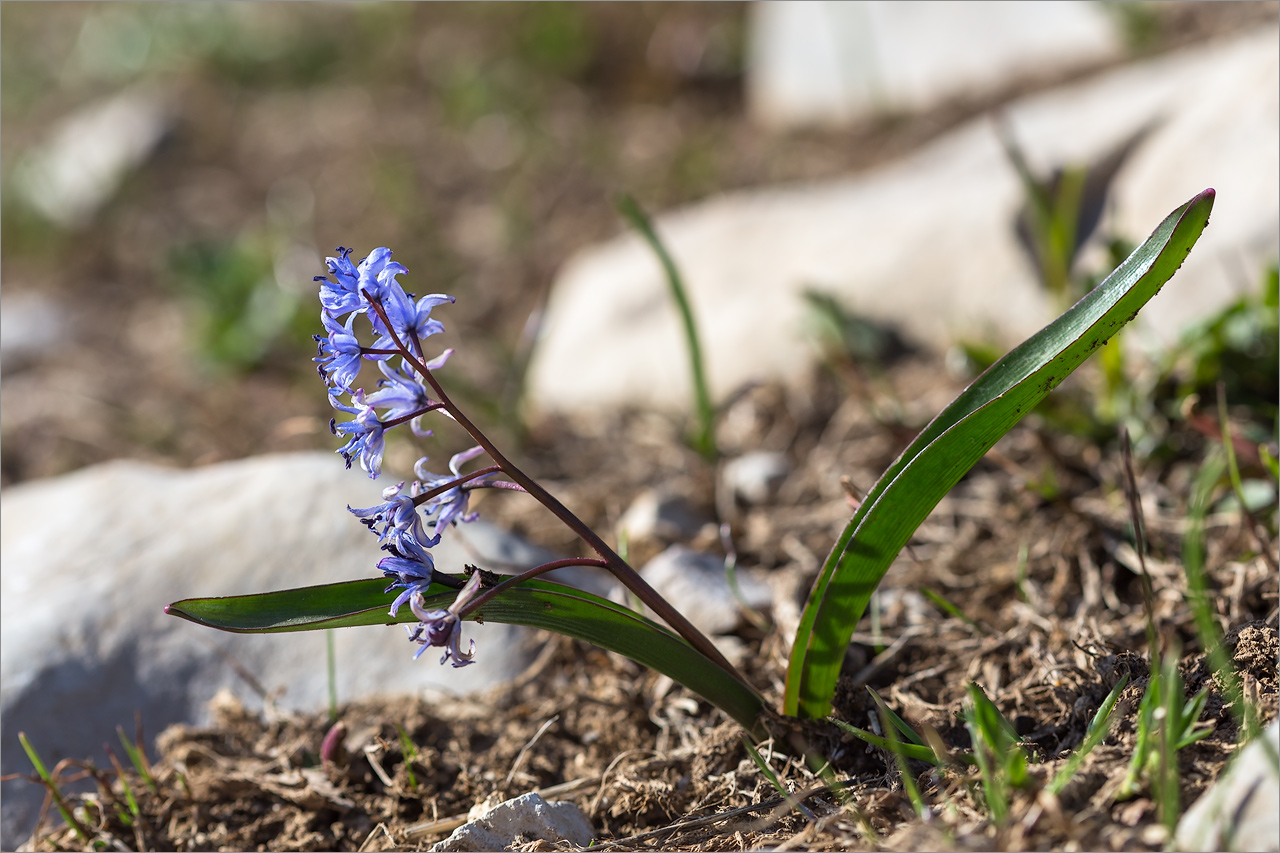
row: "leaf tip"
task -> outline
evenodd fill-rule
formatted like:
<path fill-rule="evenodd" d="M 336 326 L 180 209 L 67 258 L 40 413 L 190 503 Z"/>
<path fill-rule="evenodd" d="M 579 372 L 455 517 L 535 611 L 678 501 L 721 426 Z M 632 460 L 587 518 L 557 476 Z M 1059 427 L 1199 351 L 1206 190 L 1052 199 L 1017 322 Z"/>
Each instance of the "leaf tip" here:
<path fill-rule="evenodd" d="M 186 610 L 181 607 L 182 602 L 176 602 L 164 606 L 163 610 L 166 615 L 191 621 L 196 622 L 198 621 Z"/>

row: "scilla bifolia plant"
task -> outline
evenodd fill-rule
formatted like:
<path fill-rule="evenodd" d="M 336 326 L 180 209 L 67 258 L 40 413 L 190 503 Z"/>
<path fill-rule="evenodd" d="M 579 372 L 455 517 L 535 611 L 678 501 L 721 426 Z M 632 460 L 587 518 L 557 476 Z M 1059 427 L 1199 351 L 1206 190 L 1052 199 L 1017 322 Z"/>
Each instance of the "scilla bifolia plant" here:
<path fill-rule="evenodd" d="M 346 442 L 339 452 L 374 477 L 380 473 L 385 431 L 404 425 L 421 435 L 425 417 L 454 420 L 476 444 L 452 459 L 448 476 L 429 473 L 420 460 L 407 492 L 402 483 L 385 490 L 383 504 L 352 510 L 376 535 L 387 555 L 377 564 L 385 578 L 226 598 L 189 599 L 169 605 L 167 612 L 204 625 L 237 632 L 278 632 L 408 622 L 409 638 L 421 647 L 443 647 L 443 659 L 461 667 L 479 657 L 471 640 L 463 651 L 460 627 L 465 620 L 508 622 L 554 631 L 595 643 L 663 672 L 708 699 L 754 734 L 763 734 L 768 710 L 761 696 L 695 627 L 648 585 L 616 552 L 553 496 L 514 465 L 449 398 L 436 376 L 452 352 L 428 358 L 423 342 L 442 328 L 430 312 L 453 298 L 430 294 L 414 301 L 395 278 L 406 271 L 379 248 L 355 266 L 344 249 L 327 261 L 331 278 L 319 277 L 324 327 L 317 360 L 334 409 L 351 416 L 333 428 Z M 868 492 L 818 573 L 794 640 L 781 713 L 817 719 L 828 714 L 844 651 L 873 591 L 901 548 L 930 511 L 992 445 L 1140 309 L 1178 269 L 1208 221 L 1215 191 L 1207 189 L 1170 214 L 1144 243 L 1091 293 L 987 370 L 928 425 Z M 469 521 L 468 496 L 476 488 L 502 488 L 522 492 L 540 502 L 594 550 L 596 557 L 556 560 L 504 580 L 473 568 L 468 575 L 446 573 L 436 568 L 430 550 L 453 525 Z M 664 621 L 666 627 L 621 605 L 566 586 L 536 579 L 543 572 L 569 565 L 593 566 L 609 571 Z M 373 360 L 384 377 L 372 394 L 353 386 L 362 363 Z M 484 456 L 486 464 L 464 473 L 462 466 Z"/>

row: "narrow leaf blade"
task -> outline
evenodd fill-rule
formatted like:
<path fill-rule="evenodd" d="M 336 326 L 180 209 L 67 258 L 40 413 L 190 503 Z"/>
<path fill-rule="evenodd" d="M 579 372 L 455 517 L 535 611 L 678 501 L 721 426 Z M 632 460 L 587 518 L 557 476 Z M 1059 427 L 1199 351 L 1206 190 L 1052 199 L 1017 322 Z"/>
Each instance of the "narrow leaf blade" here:
<path fill-rule="evenodd" d="M 665 674 L 698 693 L 753 732 L 758 730 L 763 701 L 754 691 L 700 654 L 669 629 L 621 605 L 562 584 L 531 580 L 503 592 L 468 618 L 478 621 L 515 624 L 552 631 L 586 641 L 618 653 Z M 367 625 L 385 625 L 418 621 L 405 606 L 395 618 L 387 612 L 394 595 L 386 593 L 386 579 L 370 579 L 242 596 L 188 599 L 167 606 L 166 612 L 204 626 L 240 633 L 274 633 Z M 424 602 L 427 609 L 445 608 L 457 597 L 457 590 L 438 585 L 430 588 Z"/>

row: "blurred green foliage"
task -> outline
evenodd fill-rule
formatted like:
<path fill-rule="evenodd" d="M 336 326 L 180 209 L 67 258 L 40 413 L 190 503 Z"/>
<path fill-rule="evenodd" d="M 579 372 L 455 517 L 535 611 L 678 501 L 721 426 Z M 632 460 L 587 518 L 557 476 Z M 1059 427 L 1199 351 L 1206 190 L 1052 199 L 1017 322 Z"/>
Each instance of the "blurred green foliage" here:
<path fill-rule="evenodd" d="M 805 323 L 828 364 L 850 363 L 875 372 L 907 353 L 910 349 L 896 330 L 865 317 L 852 310 L 833 294 L 809 287 L 801 294 L 806 306 Z"/>
<path fill-rule="evenodd" d="M 1156 389 L 1157 397 L 1179 408 L 1192 394 L 1207 403 L 1215 399 L 1217 383 L 1222 382 L 1228 404 L 1246 407 L 1258 421 L 1264 435 L 1274 438 L 1277 430 L 1277 413 L 1280 402 L 1280 269 L 1273 263 L 1263 274 L 1259 289 L 1245 294 L 1218 313 L 1184 330 L 1177 345 L 1169 352 Z"/>
<path fill-rule="evenodd" d="M 1158 43 L 1162 32 L 1161 11 L 1159 7 L 1163 4 L 1146 0 L 1100 0 L 1098 5 L 1113 17 L 1128 49 L 1131 53 L 1140 55 L 1151 51 Z"/>
<path fill-rule="evenodd" d="M 595 40 L 583 4 L 574 2 L 545 2 L 533 4 L 523 4 L 517 19 L 514 41 L 517 56 L 538 70 L 565 78 L 577 78 L 587 69 L 594 55 Z"/>
<path fill-rule="evenodd" d="M 281 350 L 300 360 L 312 333 L 320 330 L 317 311 L 310 310 L 313 301 L 277 281 L 271 244 L 263 238 L 250 235 L 231 243 L 195 242 L 174 248 L 169 257 L 169 280 L 186 305 L 194 327 L 193 345 L 197 355 L 216 370 L 245 371 L 260 366 L 273 351 Z"/>

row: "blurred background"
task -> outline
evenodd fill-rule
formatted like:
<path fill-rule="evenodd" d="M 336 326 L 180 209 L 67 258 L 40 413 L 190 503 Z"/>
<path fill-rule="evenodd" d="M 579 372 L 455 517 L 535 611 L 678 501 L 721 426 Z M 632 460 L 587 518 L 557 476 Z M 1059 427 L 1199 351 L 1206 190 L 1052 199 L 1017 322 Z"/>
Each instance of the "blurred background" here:
<path fill-rule="evenodd" d="M 408 269 L 408 291 L 453 293 L 459 302 L 438 313 L 449 331 L 440 341 L 465 353 L 450 363 L 450 386 L 486 427 L 502 430 L 518 397 L 534 324 L 558 268 L 581 247 L 626 230 L 612 203 L 624 191 L 654 212 L 738 188 L 849 174 L 887 161 L 1016 96 L 1113 64 L 1275 21 L 1276 3 L 1097 4 L 1109 22 L 1108 47 L 1041 69 L 872 110 L 812 105 L 787 112 L 787 75 L 762 78 L 778 49 L 765 35 L 786 29 L 766 3 L 356 3 L 157 3 L 7 3 L 0 7 L 0 171 L 2 190 L 0 483 L 15 484 L 121 456 L 188 467 L 272 451 L 333 448 L 327 404 L 310 359 L 319 325 L 313 278 L 337 245 L 355 247 L 355 258 L 385 244 Z"/>

